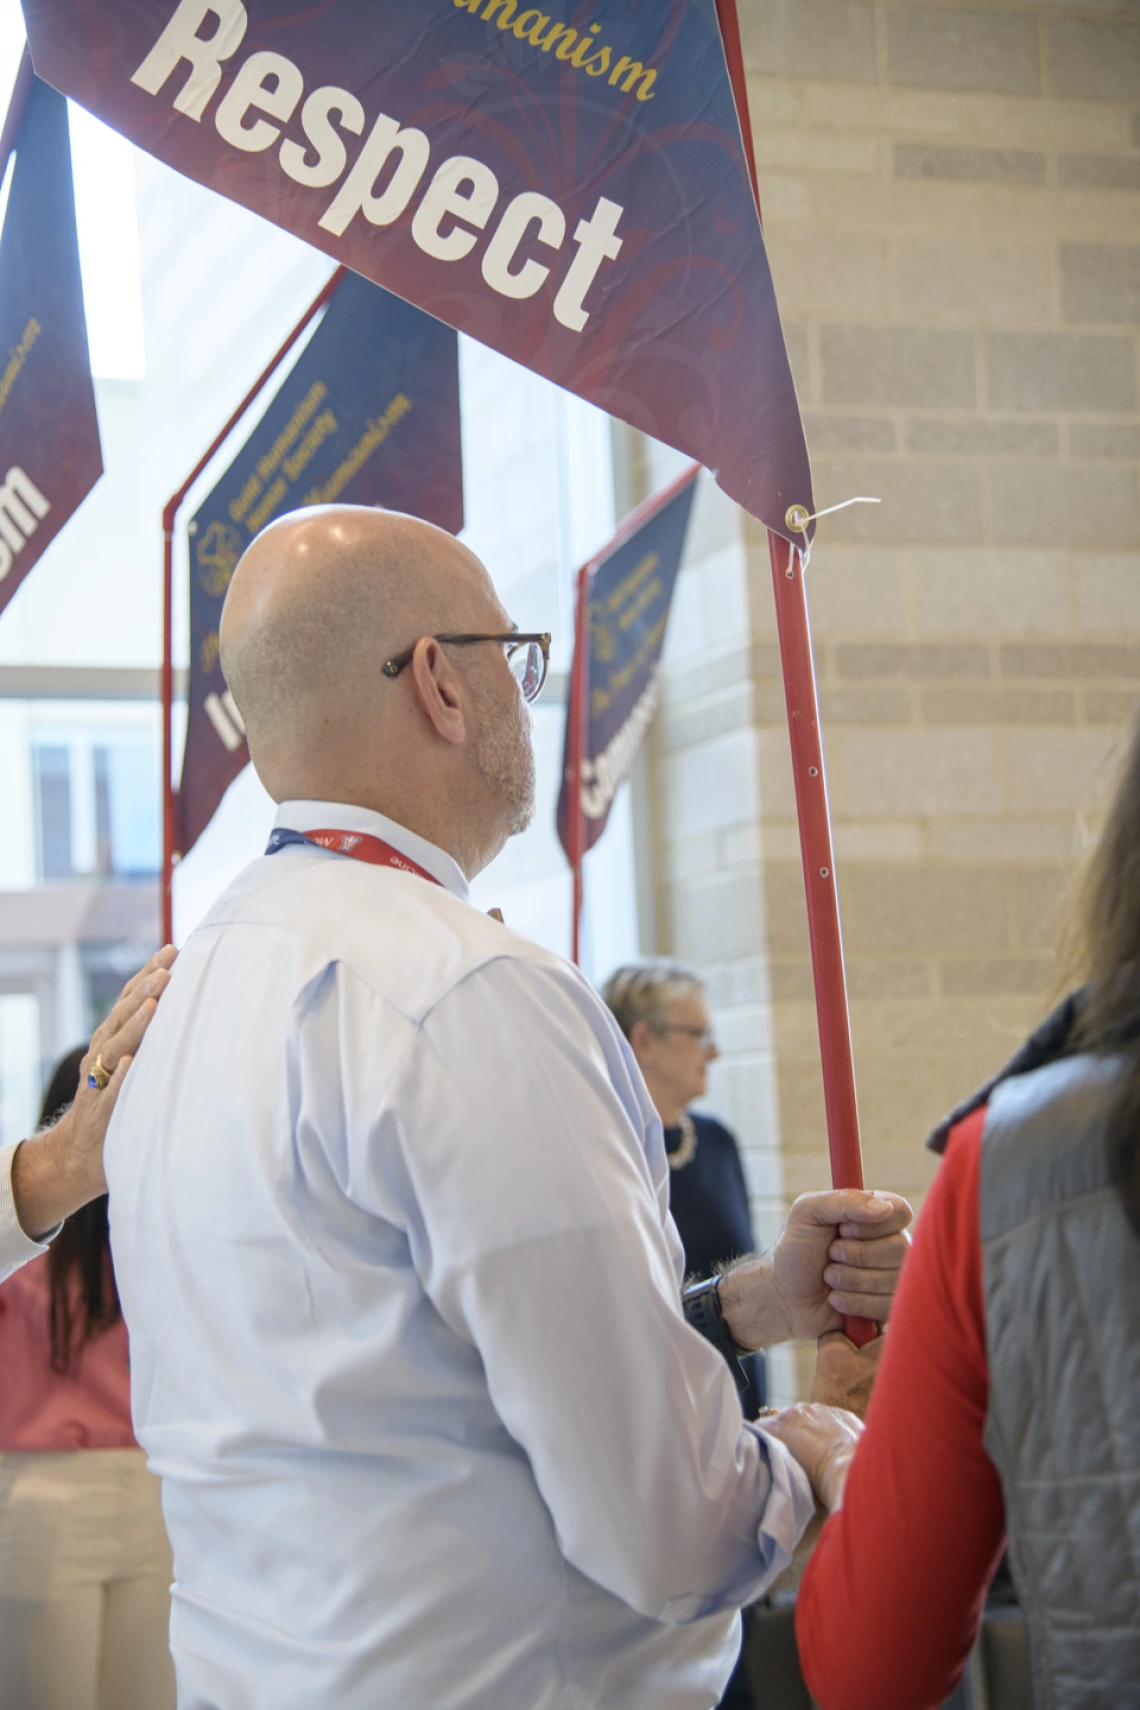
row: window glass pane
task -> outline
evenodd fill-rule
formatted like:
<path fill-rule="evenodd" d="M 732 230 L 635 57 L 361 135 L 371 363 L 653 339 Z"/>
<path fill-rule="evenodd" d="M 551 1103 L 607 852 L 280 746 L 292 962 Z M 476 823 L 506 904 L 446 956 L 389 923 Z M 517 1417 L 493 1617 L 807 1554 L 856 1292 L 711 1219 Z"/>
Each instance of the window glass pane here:
<path fill-rule="evenodd" d="M 112 857 L 110 869 L 116 876 L 128 878 L 155 875 L 161 868 L 161 828 L 158 757 L 154 743 L 133 740 L 109 745 L 103 750 L 107 757 L 110 835 Z"/>
<path fill-rule="evenodd" d="M 67 745 L 36 745 L 34 752 L 34 770 L 36 797 L 37 852 L 40 879 L 69 878 L 73 874 L 72 854 L 71 755 Z"/>
<path fill-rule="evenodd" d="M 26 993 L 0 994 L 0 1145 L 20 1140 L 35 1131 L 40 1105 L 40 1024 L 39 1005 L 34 995 Z"/>
<path fill-rule="evenodd" d="M 78 239 L 92 374 L 104 379 L 139 380 L 145 375 L 144 324 L 133 153 L 127 140 L 73 103 L 68 103 Z"/>
<path fill-rule="evenodd" d="M 115 870 L 113 857 L 111 809 L 110 752 L 106 746 L 99 745 L 92 750 L 94 789 L 95 827 L 95 872 L 101 876 L 110 876 Z"/>

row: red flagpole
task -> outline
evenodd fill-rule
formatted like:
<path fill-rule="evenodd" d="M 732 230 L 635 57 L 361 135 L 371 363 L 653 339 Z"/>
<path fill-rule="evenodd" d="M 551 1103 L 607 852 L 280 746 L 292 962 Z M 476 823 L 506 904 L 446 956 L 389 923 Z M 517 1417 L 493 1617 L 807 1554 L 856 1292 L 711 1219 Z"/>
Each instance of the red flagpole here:
<path fill-rule="evenodd" d="M 830 817 L 802 555 L 797 548 L 773 532 L 768 534 L 800 836 L 833 1182 L 836 1187 L 863 1187 L 863 1178 L 851 1032 Z"/>
<path fill-rule="evenodd" d="M 173 871 L 177 858 L 175 850 L 177 795 L 173 782 L 173 662 L 172 658 L 173 598 L 173 547 L 175 520 L 187 493 L 257 397 L 314 317 L 329 301 L 345 275 L 346 268 L 338 267 L 308 307 L 181 485 L 164 506 L 162 522 L 164 539 L 163 606 L 163 653 L 161 679 L 163 710 L 163 854 L 162 913 L 163 943 L 170 943 L 173 937 L 172 904 Z"/>
<path fill-rule="evenodd" d="M 772 530 L 768 533 L 782 671 L 784 681 L 806 898 L 832 1178 L 834 1187 L 862 1188 L 863 1176 L 852 1042 L 837 888 L 803 562 L 800 550 Z M 759 211 L 760 205 L 736 0 L 715 0 L 747 160 Z M 876 1335 L 876 1326 L 866 1319 L 846 1318 L 844 1331 L 855 1344 L 863 1345 Z"/>

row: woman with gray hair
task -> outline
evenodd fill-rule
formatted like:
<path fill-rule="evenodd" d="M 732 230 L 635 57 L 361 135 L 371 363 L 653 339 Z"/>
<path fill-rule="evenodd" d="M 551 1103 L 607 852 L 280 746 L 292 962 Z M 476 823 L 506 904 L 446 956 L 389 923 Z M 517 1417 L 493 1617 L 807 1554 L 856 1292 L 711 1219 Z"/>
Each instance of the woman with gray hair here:
<path fill-rule="evenodd" d="M 663 1124 L 670 1171 L 670 1207 L 684 1247 L 686 1267 L 691 1274 L 708 1275 L 728 1261 L 755 1250 L 745 1178 L 736 1141 L 730 1130 L 712 1117 L 690 1111 L 689 1105 L 706 1094 L 708 1065 L 719 1057 L 702 980 L 695 969 L 660 957 L 620 967 L 606 981 L 601 993 L 631 1046 Z M 753 1417 L 765 1401 L 763 1355 L 755 1355 L 742 1362 L 748 1385 L 742 1398 L 746 1414 Z"/>
<path fill-rule="evenodd" d="M 702 980 L 694 969 L 675 961 L 659 958 L 619 967 L 606 982 L 601 993 L 631 1046 L 663 1124 L 670 1171 L 670 1208 L 684 1248 L 687 1272 L 707 1277 L 720 1265 L 755 1249 L 746 1184 L 737 1144 L 730 1130 L 714 1118 L 689 1111 L 688 1105 L 706 1093 L 708 1065 L 719 1056 Z M 763 1354 L 738 1356 L 733 1376 L 743 1383 L 741 1399 L 745 1415 L 753 1418 L 767 1400 Z M 721 1710 L 753 1710 L 754 1705 L 744 1648 L 721 1702 Z"/>

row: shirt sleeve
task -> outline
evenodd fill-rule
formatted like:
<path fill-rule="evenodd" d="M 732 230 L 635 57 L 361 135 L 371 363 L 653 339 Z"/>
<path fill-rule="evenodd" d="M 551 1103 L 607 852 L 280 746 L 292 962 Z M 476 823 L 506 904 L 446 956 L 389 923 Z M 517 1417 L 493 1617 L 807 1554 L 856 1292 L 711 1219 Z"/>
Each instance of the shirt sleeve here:
<path fill-rule="evenodd" d="M 979 1220 L 979 1172 L 984 1108 L 957 1125 L 923 1210 L 900 1283 L 864 1436 L 852 1465 L 842 1509 L 827 1521 L 801 1584 L 795 1623 L 805 1679 L 822 1710 L 934 1710 L 949 1697 L 977 1634 L 984 1598 L 1004 1546 L 1004 1514 L 999 1477 L 982 1444 L 988 1393 Z"/>
<path fill-rule="evenodd" d="M 813 1510 L 806 1476 L 780 1445 L 743 1420 L 735 1388 L 720 1356 L 684 1322 L 679 1299 L 679 1248 L 669 1214 L 660 1126 L 628 1048 L 589 989 L 571 970 L 503 958 L 451 991 L 425 1022 L 372 1144 L 404 1212 L 414 1261 L 426 1292 L 450 1328 L 478 1349 L 496 1414 L 527 1455 L 565 1556 L 578 1570 L 646 1616 L 676 1624 L 741 1606 L 757 1597 L 785 1565 Z"/>
<path fill-rule="evenodd" d="M 48 1243 L 36 1243 L 25 1234 L 17 1219 L 12 1183 L 12 1166 L 17 1147 L 20 1141 L 0 1148 L 0 1282 L 23 1264 L 46 1251 Z M 58 1232 L 56 1228 L 48 1237 L 49 1242 Z"/>

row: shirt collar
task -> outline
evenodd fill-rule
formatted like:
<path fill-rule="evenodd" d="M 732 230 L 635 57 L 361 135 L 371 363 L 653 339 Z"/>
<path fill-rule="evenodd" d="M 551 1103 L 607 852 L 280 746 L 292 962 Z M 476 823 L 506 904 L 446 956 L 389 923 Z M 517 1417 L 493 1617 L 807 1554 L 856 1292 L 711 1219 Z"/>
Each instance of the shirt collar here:
<path fill-rule="evenodd" d="M 401 854 L 419 864 L 446 888 L 465 902 L 471 902 L 466 878 L 453 858 L 443 850 L 379 812 L 358 806 L 318 800 L 293 800 L 280 803 L 274 823 L 275 827 L 290 828 L 303 833 L 320 829 L 333 829 L 373 835 L 387 842 Z"/>

